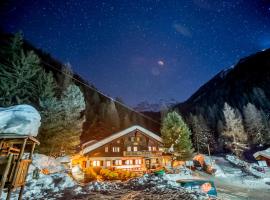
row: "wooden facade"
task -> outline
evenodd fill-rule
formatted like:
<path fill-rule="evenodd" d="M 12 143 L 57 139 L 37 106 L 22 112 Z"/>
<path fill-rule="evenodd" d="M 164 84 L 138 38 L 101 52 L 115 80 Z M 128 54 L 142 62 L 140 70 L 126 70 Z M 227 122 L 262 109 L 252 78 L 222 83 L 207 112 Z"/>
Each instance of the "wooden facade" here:
<path fill-rule="evenodd" d="M 109 137 L 95 143 L 90 143 L 91 145 L 87 147 L 86 145 L 82 151 L 81 168 L 85 168 L 94 166 L 109 167 L 137 171 L 144 171 L 148 169 L 153 169 L 162 166 L 163 161 L 162 158 L 163 147 L 162 140 L 158 135 L 151 132 L 139 126 L 134 126 L 121 132 L 115 134 Z"/>

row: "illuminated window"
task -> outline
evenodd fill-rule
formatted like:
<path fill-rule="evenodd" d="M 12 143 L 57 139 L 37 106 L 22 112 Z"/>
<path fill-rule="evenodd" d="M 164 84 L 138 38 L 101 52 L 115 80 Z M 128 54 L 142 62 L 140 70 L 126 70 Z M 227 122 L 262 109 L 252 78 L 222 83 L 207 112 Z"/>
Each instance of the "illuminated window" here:
<path fill-rule="evenodd" d="M 120 140 L 117 140 L 118 145 L 120 142 Z"/>
<path fill-rule="evenodd" d="M 164 151 L 164 148 L 163 147 L 159 147 L 159 151 Z"/>
<path fill-rule="evenodd" d="M 151 151 L 152 151 L 152 147 L 150 146 L 148 146 L 148 150 Z"/>
<path fill-rule="evenodd" d="M 128 152 L 132 151 L 131 150 L 131 146 L 128 146 L 127 149 Z"/>
<path fill-rule="evenodd" d="M 120 152 L 120 147 L 113 147 L 112 150 L 114 152 Z"/>
<path fill-rule="evenodd" d="M 109 149 L 106 145 L 105 150 L 105 152 L 108 152 Z"/>
<path fill-rule="evenodd" d="M 100 161 L 93 161 L 93 166 L 100 166 Z"/>
<path fill-rule="evenodd" d="M 138 137 L 136 139 L 138 143 L 140 141 L 140 137 Z"/>
<path fill-rule="evenodd" d="M 134 137 L 131 137 L 131 141 L 134 142 Z"/>
<path fill-rule="evenodd" d="M 115 165 L 122 165 L 122 160 L 115 160 Z"/>
<path fill-rule="evenodd" d="M 136 146 L 134 146 L 133 149 L 134 152 L 138 151 L 138 147 Z"/>
<path fill-rule="evenodd" d="M 135 162 L 136 165 L 140 165 L 142 163 L 141 159 L 136 159 Z"/>
<path fill-rule="evenodd" d="M 154 145 L 152 148 L 152 151 L 156 151 L 156 147 Z"/>
<path fill-rule="evenodd" d="M 132 165 L 133 163 L 133 161 L 131 160 L 126 160 L 125 163 L 127 165 Z"/>
<path fill-rule="evenodd" d="M 111 161 L 106 161 L 106 166 L 109 167 L 111 166 Z"/>

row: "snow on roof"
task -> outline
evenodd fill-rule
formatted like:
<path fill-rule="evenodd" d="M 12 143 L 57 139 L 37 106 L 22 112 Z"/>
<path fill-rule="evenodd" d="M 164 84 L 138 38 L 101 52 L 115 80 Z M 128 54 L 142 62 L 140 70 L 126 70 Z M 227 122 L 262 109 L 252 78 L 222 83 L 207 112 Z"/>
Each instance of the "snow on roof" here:
<path fill-rule="evenodd" d="M 262 156 L 266 158 L 270 159 L 270 148 L 266 149 L 262 151 L 259 151 L 253 154 L 254 158 L 257 158 L 258 156 Z"/>
<path fill-rule="evenodd" d="M 147 135 L 151 137 L 160 142 L 162 142 L 162 138 L 160 137 L 156 134 L 140 126 L 137 125 L 130 127 L 124 130 L 114 134 L 89 146 L 88 146 L 79 153 L 83 155 L 90 152 L 112 141 L 133 131 L 135 130 L 139 130 L 146 134 Z"/>

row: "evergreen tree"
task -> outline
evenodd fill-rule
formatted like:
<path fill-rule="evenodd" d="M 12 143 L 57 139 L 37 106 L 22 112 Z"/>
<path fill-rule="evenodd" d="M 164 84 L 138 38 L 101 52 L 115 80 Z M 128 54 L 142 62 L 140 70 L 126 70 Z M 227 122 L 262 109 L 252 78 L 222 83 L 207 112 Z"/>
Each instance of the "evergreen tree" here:
<path fill-rule="evenodd" d="M 249 103 L 244 107 L 244 119 L 246 130 L 250 138 L 250 142 L 251 140 L 253 144 L 263 144 L 263 137 L 262 133 L 264 128 L 263 121 L 261 113 L 253 104 Z"/>
<path fill-rule="evenodd" d="M 133 124 L 131 122 L 128 114 L 126 114 L 124 118 L 124 126 L 122 127 L 127 128 L 129 127 Z"/>
<path fill-rule="evenodd" d="M 37 55 L 32 51 L 25 52 L 22 47 L 23 41 L 22 34 L 18 33 L 14 37 L 10 43 L 10 44 L 2 48 L 6 51 L 1 51 L 1 56 L 5 57 L 4 61 L 0 63 L 0 106 L 7 106 L 25 103 L 30 104 L 38 104 L 40 98 L 50 97 L 54 95 L 54 90 L 55 86 L 53 78 L 51 74 L 47 74 L 39 65 L 40 61 Z"/>
<path fill-rule="evenodd" d="M 62 71 L 63 75 L 64 73 L 63 84 L 63 90 L 66 90 L 67 88 L 72 82 L 73 73 L 71 64 L 70 63 L 67 63 L 63 66 Z"/>
<path fill-rule="evenodd" d="M 118 112 L 116 108 L 115 103 L 112 99 L 107 105 L 107 110 L 106 117 L 108 124 L 112 125 L 113 128 L 117 130 L 120 128 L 120 121 Z"/>
<path fill-rule="evenodd" d="M 42 125 L 38 137 L 41 142 L 39 149 L 41 153 L 49 154 L 54 156 L 58 156 L 64 153 L 67 154 L 73 154 L 80 143 L 80 137 L 82 130 L 84 119 L 84 114 L 82 113 L 85 109 L 85 104 L 84 97 L 78 86 L 71 84 L 63 93 L 60 100 L 54 98 L 41 102 L 42 108 Z"/>
<path fill-rule="evenodd" d="M 177 112 L 174 111 L 167 114 L 162 123 L 161 133 L 162 139 L 163 137 L 164 146 L 172 155 L 172 166 L 175 159 L 175 158 L 180 159 L 185 159 L 189 158 L 192 154 L 193 150 L 192 147 L 192 143 L 190 137 L 191 133 L 188 127 L 185 123 L 182 118 Z"/>
<path fill-rule="evenodd" d="M 224 135 L 226 140 L 227 139 L 232 150 L 237 156 L 241 156 L 243 150 L 246 146 L 247 139 L 246 134 L 245 134 L 243 125 L 242 118 L 239 114 L 237 116 L 237 111 L 232 108 L 231 106 L 226 103 L 225 102 L 223 111 L 226 125 L 223 133 L 223 137 Z"/>
<path fill-rule="evenodd" d="M 208 153 L 208 147 L 212 149 L 215 147 L 215 139 L 205 120 L 202 115 L 199 115 L 198 117 L 194 115 L 191 115 L 191 119 L 192 123 L 191 123 L 193 134 L 193 140 L 196 144 L 196 145 L 198 152 Z"/>

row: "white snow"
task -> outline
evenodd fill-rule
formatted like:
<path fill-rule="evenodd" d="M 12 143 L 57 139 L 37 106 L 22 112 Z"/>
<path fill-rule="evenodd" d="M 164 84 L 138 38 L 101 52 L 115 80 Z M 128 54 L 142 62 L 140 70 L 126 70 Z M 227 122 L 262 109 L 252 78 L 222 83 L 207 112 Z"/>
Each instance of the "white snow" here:
<path fill-rule="evenodd" d="M 37 167 L 41 170 L 44 169 L 48 169 L 50 173 L 57 173 L 65 170 L 65 167 L 62 165 L 61 164 L 60 159 L 55 159 L 54 157 L 50 157 L 42 154 L 34 154 L 33 157 L 33 161 L 31 165 L 30 166 L 29 173 L 30 173 L 35 169 L 33 168 Z"/>
<path fill-rule="evenodd" d="M 39 112 L 33 107 L 29 105 L 16 105 L 18 106 L 14 106 L 6 108 L 0 108 L 0 136 L 2 134 L 1 133 L 10 134 L 24 135 L 37 136 L 39 127 L 40 127 L 41 123 L 40 121 L 41 119 Z"/>
<path fill-rule="evenodd" d="M 61 196 L 61 195 L 66 189 L 75 187 L 78 184 L 69 175 L 64 172 L 65 167 L 56 159 L 42 154 L 33 154 L 33 161 L 29 168 L 26 185 L 24 190 L 23 199 L 51 199 L 53 198 L 48 198 L 48 194 L 52 194 L 57 193 Z M 33 179 L 33 172 L 35 168 L 41 169 L 48 169 L 50 174 L 47 175 L 40 172 L 38 179 Z M 13 194 L 11 199 L 16 199 L 18 194 Z M 75 188 L 77 193 L 81 189 Z M 4 192 L 4 196 L 6 195 Z"/>

